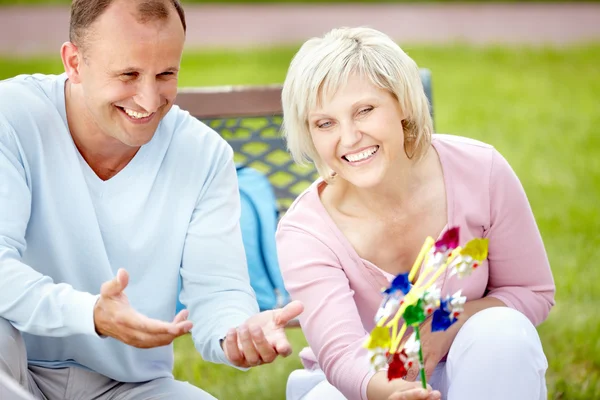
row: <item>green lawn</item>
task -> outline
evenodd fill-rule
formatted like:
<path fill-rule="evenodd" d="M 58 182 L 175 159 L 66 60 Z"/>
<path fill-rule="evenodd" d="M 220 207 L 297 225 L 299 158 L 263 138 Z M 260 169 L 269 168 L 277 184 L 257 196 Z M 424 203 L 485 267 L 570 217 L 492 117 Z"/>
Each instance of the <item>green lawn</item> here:
<path fill-rule="evenodd" d="M 551 399 L 600 399 L 600 318 L 591 314 L 599 303 L 600 269 L 594 262 L 600 255 L 600 213 L 597 205 L 600 191 L 600 44 L 559 50 L 452 47 L 404 47 L 420 65 L 432 69 L 437 131 L 481 139 L 495 145 L 509 160 L 524 184 L 546 244 L 557 284 L 557 304 L 548 320 L 538 328 L 549 360 L 548 383 Z M 176 341 L 176 376 L 201 386 L 221 399 L 283 399 L 287 373 L 300 365 L 296 356 L 244 373 L 229 368 L 203 363 L 193 350 L 188 336 Z M 287 65 L 295 48 L 258 51 L 232 52 L 201 52 L 185 55 L 181 85 L 208 85 L 274 83 L 283 81 Z M 0 59 L 0 78 L 27 72 L 61 72 L 60 62 L 48 58 L 17 60 Z M 291 330 L 290 335 L 297 351 L 306 343 L 299 330 Z"/>

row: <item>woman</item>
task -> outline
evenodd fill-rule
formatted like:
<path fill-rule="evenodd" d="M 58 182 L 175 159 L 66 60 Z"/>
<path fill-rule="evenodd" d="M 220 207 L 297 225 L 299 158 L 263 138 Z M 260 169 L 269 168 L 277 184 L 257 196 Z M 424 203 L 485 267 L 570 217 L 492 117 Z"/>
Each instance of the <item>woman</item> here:
<path fill-rule="evenodd" d="M 545 249 L 523 187 L 504 157 L 490 145 L 462 137 L 432 134 L 432 122 L 417 65 L 387 36 L 370 28 L 338 29 L 304 44 L 292 61 L 283 87 L 284 133 L 290 151 L 297 162 L 313 161 L 322 177 L 301 194 L 280 222 L 277 234 L 278 253 L 285 284 L 293 299 L 302 300 L 306 309 L 299 319 L 310 347 L 300 352 L 306 369 L 293 372 L 288 381 L 288 399 L 402 399 L 421 398 L 409 391 L 418 371 L 410 370 L 406 380 L 388 380 L 385 371 L 372 372 L 363 344 L 374 325 L 374 317 L 382 299 L 381 291 L 395 275 L 409 271 L 426 237 L 438 238 L 450 227 L 460 228 L 460 246 L 477 237 L 489 238 L 489 258 L 466 279 L 443 274 L 436 283 L 445 297 L 461 289 L 467 300 L 464 313 L 447 331 L 431 333 L 429 320 L 421 328 L 426 372 L 431 385 L 449 400 L 493 399 L 531 400 L 546 399 L 545 374 L 547 363 L 535 326 L 545 319 L 554 303 L 555 288 Z"/>

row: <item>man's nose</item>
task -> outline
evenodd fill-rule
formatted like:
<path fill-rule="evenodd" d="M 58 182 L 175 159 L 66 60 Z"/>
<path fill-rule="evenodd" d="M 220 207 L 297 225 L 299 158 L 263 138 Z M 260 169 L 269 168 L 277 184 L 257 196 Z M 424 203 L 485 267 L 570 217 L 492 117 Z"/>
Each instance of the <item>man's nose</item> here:
<path fill-rule="evenodd" d="M 144 82 L 139 88 L 137 95 L 134 97 L 134 101 L 140 106 L 148 113 L 152 113 L 156 112 L 161 105 L 161 98 L 158 86 L 156 82 Z"/>

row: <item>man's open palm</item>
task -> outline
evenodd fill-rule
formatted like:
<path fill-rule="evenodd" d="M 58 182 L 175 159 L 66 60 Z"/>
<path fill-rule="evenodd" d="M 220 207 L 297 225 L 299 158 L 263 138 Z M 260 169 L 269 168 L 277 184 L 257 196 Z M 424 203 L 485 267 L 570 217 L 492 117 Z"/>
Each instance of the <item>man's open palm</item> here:
<path fill-rule="evenodd" d="M 100 335 L 112 337 L 122 342 L 138 348 L 150 348 L 168 345 L 176 338 L 190 331 L 192 327 L 191 321 L 187 321 L 188 311 L 184 310 L 179 313 L 171 323 L 152 319 L 138 312 L 131 307 L 124 291 L 128 284 L 129 276 L 125 270 L 120 269 L 114 279 L 104 283 L 101 288 L 100 296 L 94 308 L 94 321 L 96 330 Z"/>
<path fill-rule="evenodd" d="M 235 365 L 239 367 L 251 367 L 272 362 L 279 356 L 286 357 L 292 353 L 292 349 L 285 332 L 287 323 L 302 313 L 304 306 L 298 301 L 293 301 L 281 309 L 265 311 L 251 317 L 243 324 L 237 328 L 230 329 L 223 344 L 223 348 L 228 359 Z"/>

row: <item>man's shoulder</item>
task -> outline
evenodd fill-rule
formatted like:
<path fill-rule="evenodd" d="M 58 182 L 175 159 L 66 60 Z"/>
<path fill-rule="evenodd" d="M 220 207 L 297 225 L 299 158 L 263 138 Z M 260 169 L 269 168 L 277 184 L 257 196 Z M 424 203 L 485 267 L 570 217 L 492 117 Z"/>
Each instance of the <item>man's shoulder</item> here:
<path fill-rule="evenodd" d="M 56 113 L 57 107 L 56 103 L 57 99 L 56 93 L 56 89 L 62 79 L 64 85 L 64 77 L 56 75 L 50 75 L 34 74 L 32 75 L 20 75 L 0 81 L 0 119 L 3 119 L 6 124 L 10 125 L 15 129 L 24 124 L 39 120 L 47 121 L 48 113 Z"/>
<path fill-rule="evenodd" d="M 226 140 L 213 129 L 178 106 L 174 105 L 165 117 L 161 125 L 161 129 L 165 129 L 172 134 L 171 149 L 178 152 L 181 155 L 187 154 L 209 156 L 219 154 L 224 151 L 230 151 L 231 147 Z"/>
<path fill-rule="evenodd" d="M 27 74 L 21 74 L 4 80 L 0 80 L 0 92 L 2 95 L 0 98 L 0 104 L 11 103 L 17 103 L 20 97 L 48 97 L 58 83 L 62 80 L 64 84 L 65 77 L 61 75 Z"/>

